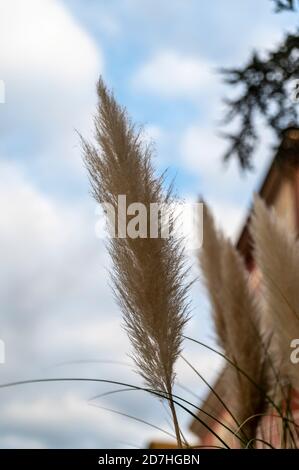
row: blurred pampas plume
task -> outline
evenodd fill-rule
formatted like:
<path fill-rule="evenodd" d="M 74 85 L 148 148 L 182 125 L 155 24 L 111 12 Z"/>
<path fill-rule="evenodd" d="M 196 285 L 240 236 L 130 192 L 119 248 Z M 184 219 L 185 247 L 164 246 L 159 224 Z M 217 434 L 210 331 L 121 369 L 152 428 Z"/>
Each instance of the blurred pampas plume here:
<path fill-rule="evenodd" d="M 298 365 L 291 362 L 291 342 L 299 337 L 299 245 L 296 237 L 276 215 L 273 209 L 268 209 L 260 198 L 255 197 L 254 210 L 251 227 L 252 235 L 254 242 L 256 263 L 262 275 L 263 294 L 265 302 L 265 325 L 268 330 L 272 329 L 273 337 L 271 346 L 273 356 L 276 360 L 276 367 L 280 372 L 282 380 L 295 388 L 299 388 L 299 380 Z"/>
<path fill-rule="evenodd" d="M 171 207 L 173 200 L 171 190 L 164 192 L 163 187 L 163 177 L 156 177 L 151 163 L 152 147 L 143 142 L 142 135 L 131 122 L 125 109 L 118 105 L 113 95 L 100 78 L 97 88 L 99 101 L 95 124 L 95 135 L 96 145 L 92 145 L 83 139 L 84 158 L 90 178 L 94 197 L 98 203 L 109 203 L 117 211 L 118 195 L 126 195 L 126 210 L 131 203 L 141 203 L 147 208 L 147 236 L 134 238 L 127 236 L 109 238 L 108 247 L 113 263 L 112 278 L 116 297 L 123 313 L 124 325 L 134 349 L 133 357 L 138 371 L 150 389 L 157 391 L 167 398 L 172 414 L 178 445 L 183 447 L 172 394 L 175 377 L 174 365 L 181 351 L 183 328 L 188 319 L 188 307 L 187 297 L 189 285 L 185 283 L 186 269 L 183 248 L 180 240 L 173 235 L 166 237 L 150 237 L 150 204 L 155 203 L 168 208 L 168 218 L 174 217 Z M 131 213 L 130 223 L 134 221 Z"/>
<path fill-rule="evenodd" d="M 259 307 L 249 286 L 248 275 L 241 257 L 230 241 L 217 229 L 211 213 L 205 204 L 204 209 L 203 232 L 203 245 L 199 255 L 199 261 L 211 303 L 213 316 L 219 343 L 228 358 L 234 365 L 228 365 L 228 380 L 227 389 L 231 391 L 224 399 L 230 399 L 230 409 L 239 426 L 242 435 L 245 435 L 247 440 L 254 439 L 257 426 L 257 420 L 254 416 L 262 411 L 264 398 L 259 389 L 264 383 L 264 355 L 262 343 L 259 332 Z M 231 396 L 234 396 L 234 400 L 231 404 Z"/>
<path fill-rule="evenodd" d="M 223 281 L 222 288 L 223 308 L 227 329 L 227 343 L 226 350 L 230 359 L 234 362 L 237 368 L 231 367 L 231 384 L 235 391 L 235 402 L 231 407 L 240 424 L 240 429 L 248 441 L 255 438 L 260 414 L 265 410 L 265 397 L 267 392 L 266 355 L 260 331 L 259 320 L 261 316 L 261 310 L 256 298 L 249 286 L 249 277 L 244 265 L 243 259 L 229 240 L 225 240 L 222 255 L 222 277 Z"/>
<path fill-rule="evenodd" d="M 226 322 L 223 313 L 223 308 L 221 294 L 222 286 L 221 263 L 221 256 L 223 245 L 223 236 L 215 225 L 214 219 L 206 203 L 203 204 L 203 245 L 199 253 L 199 262 L 206 288 L 209 295 L 212 307 L 212 314 L 218 341 L 220 346 L 225 350 L 227 341 L 226 334 Z"/>

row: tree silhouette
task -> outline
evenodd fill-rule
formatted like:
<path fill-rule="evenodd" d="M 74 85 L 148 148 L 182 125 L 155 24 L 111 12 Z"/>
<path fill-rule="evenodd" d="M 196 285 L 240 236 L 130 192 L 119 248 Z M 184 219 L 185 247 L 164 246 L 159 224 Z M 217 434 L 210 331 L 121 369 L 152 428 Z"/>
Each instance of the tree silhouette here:
<path fill-rule="evenodd" d="M 232 99 L 225 99 L 227 110 L 224 120 L 224 124 L 228 124 L 237 119 L 239 126 L 235 133 L 224 132 L 224 136 L 229 142 L 229 146 L 224 156 L 225 161 L 235 155 L 243 169 L 252 169 L 253 155 L 259 140 L 259 136 L 257 128 L 257 119 L 260 115 L 267 126 L 271 128 L 279 139 L 286 128 L 298 126 L 299 117 L 297 104 L 299 97 L 299 30 L 294 33 L 288 33 L 277 49 L 269 52 L 266 58 L 254 51 L 244 68 L 222 69 L 224 82 L 235 88 L 241 88 L 239 95 Z M 289 11 L 296 11 L 299 3 L 294 0 L 274 0 L 276 12 Z"/>
<path fill-rule="evenodd" d="M 276 12 L 287 11 L 294 11 L 296 10 L 296 6 L 298 2 L 297 0 L 297 2 L 294 0 L 273 0 L 276 5 Z"/>

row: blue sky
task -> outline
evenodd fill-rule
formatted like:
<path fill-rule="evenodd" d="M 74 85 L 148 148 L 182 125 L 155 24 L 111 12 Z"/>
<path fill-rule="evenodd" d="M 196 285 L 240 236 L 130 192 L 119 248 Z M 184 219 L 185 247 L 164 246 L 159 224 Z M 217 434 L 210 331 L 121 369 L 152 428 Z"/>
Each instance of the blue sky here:
<path fill-rule="evenodd" d="M 296 28 L 296 16 L 289 14 L 275 15 L 270 0 L 110 0 L 0 0 L 0 79 L 5 81 L 6 103 L 0 105 L 0 250 L 1 254 L 0 315 L 0 336 L 6 343 L 6 364 L 0 366 L 0 381 L 53 376 L 112 378 L 139 384 L 139 378 L 124 364 L 106 364 L 100 361 L 128 362 L 129 344 L 121 329 L 121 317 L 108 285 L 109 262 L 103 243 L 95 237 L 95 205 L 90 196 L 86 173 L 82 164 L 78 132 L 92 140 L 92 119 L 96 104 L 95 85 L 100 73 L 137 123 L 144 125 L 145 137 L 155 140 L 156 150 L 155 165 L 159 172 L 168 167 L 170 176 L 176 175 L 177 190 L 181 197 L 195 200 L 200 193 L 210 203 L 219 223 L 228 235 L 235 236 L 246 213 L 246 209 L 272 155 L 267 143 L 273 142 L 261 123 L 262 143 L 256 157 L 256 171 L 249 175 L 241 175 L 234 161 L 225 169 L 220 159 L 226 145 L 217 135 L 223 110 L 221 98 L 228 92 L 215 72 L 220 66 L 237 66 L 245 62 L 253 48 L 266 50 L 275 46 L 285 31 Z M 90 406 L 88 398 L 112 388 L 98 385 L 75 384 L 29 386 L 0 392 L 0 447 L 105 447 L 144 446 L 151 437 L 160 437 L 157 431 L 121 417 Z M 124 393 L 99 400 L 98 404 L 137 416 L 169 430 L 167 414 L 160 403 L 146 396 Z M 207 299 L 198 281 L 193 290 L 193 319 L 188 328 L 189 334 L 212 344 L 214 340 Z M 219 368 L 219 360 L 205 351 L 186 345 L 186 355 L 211 381 Z M 201 396 L 206 392 L 194 374 L 178 363 L 179 381 Z M 180 418 L 186 427 L 190 418 L 182 414 Z"/>

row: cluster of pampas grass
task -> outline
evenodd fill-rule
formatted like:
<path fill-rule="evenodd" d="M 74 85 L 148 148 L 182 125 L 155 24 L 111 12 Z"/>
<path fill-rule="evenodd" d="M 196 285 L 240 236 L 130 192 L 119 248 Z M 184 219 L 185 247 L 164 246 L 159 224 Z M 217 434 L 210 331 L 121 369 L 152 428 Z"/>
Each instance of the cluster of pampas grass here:
<path fill-rule="evenodd" d="M 299 244 L 296 236 L 276 214 L 274 208 L 267 208 L 265 204 L 260 198 L 256 197 L 251 225 L 251 231 L 254 242 L 254 253 L 256 265 L 261 274 L 261 294 L 263 301 L 262 322 L 261 327 L 264 338 L 268 338 L 269 352 L 275 372 L 269 371 L 269 386 L 268 393 L 276 405 L 274 410 L 272 405 L 272 417 L 268 416 L 260 426 L 260 434 L 275 447 L 292 448 L 297 448 L 299 443 L 298 424 L 298 399 L 299 377 L 298 365 L 291 362 L 291 345 L 293 340 L 299 338 L 299 295 L 298 288 Z"/>
<path fill-rule="evenodd" d="M 299 244 L 294 233 L 287 230 L 285 224 L 276 215 L 273 209 L 268 209 L 260 198 L 256 198 L 251 228 L 254 241 L 256 264 L 262 275 L 262 295 L 264 300 L 263 325 L 265 332 L 271 332 L 273 336 L 270 346 L 274 362 L 284 384 L 289 384 L 298 389 L 299 385 L 299 375 L 297 365 L 292 364 L 290 357 L 290 346 L 293 339 L 299 337 Z"/>
<path fill-rule="evenodd" d="M 299 293 L 298 288 L 299 244 L 295 235 L 287 231 L 283 221 L 278 218 L 273 209 L 268 209 L 260 198 L 256 196 L 251 221 L 251 231 L 256 267 L 260 280 L 259 293 L 252 291 L 247 271 L 239 254 L 232 244 L 216 227 L 210 211 L 205 206 L 204 217 L 204 241 L 199 260 L 205 283 L 209 294 L 218 341 L 230 363 L 228 382 L 231 410 L 246 438 L 253 443 L 260 431 L 259 424 L 261 415 L 271 409 L 271 413 L 276 413 L 276 421 L 268 418 L 267 427 L 272 426 L 280 428 L 284 438 L 284 447 L 297 445 L 297 427 L 292 414 L 292 390 L 299 389 L 299 376 L 297 365 L 292 363 L 290 359 L 292 339 L 299 338 Z M 266 432 L 268 437 L 271 433 L 268 428 Z"/>
<path fill-rule="evenodd" d="M 133 346 L 135 363 L 138 371 L 150 389 L 158 392 L 168 400 L 172 414 L 178 445 L 182 448 L 182 441 L 173 399 L 173 388 L 175 377 L 174 365 L 181 352 L 183 328 L 188 318 L 188 309 L 187 294 L 189 285 L 185 283 L 186 266 L 182 242 L 173 234 L 165 239 L 161 236 L 150 238 L 149 218 L 147 219 L 147 238 L 110 238 L 108 247 L 113 263 L 112 277 L 116 296 L 123 313 L 124 325 Z M 95 117 L 96 145 L 92 145 L 83 139 L 84 155 L 95 199 L 100 203 L 110 203 L 117 211 L 118 195 L 125 195 L 127 207 L 132 203 L 141 203 L 145 205 L 149 217 L 151 203 L 157 203 L 164 208 L 169 207 L 168 218 L 174 217 L 171 207 L 173 200 L 172 191 L 163 191 L 163 177 L 156 177 L 151 162 L 152 150 L 150 145 L 144 144 L 141 133 L 132 124 L 125 109 L 119 106 L 113 95 L 100 79 L 97 89 L 99 100 L 98 111 Z"/>
<path fill-rule="evenodd" d="M 248 276 L 243 260 L 230 241 L 216 227 L 211 213 L 205 204 L 203 226 L 203 246 L 199 254 L 199 260 L 205 283 L 210 297 L 215 327 L 220 345 L 231 362 L 229 369 L 227 386 L 233 399 L 230 403 L 230 409 L 239 426 L 240 432 L 248 441 L 255 438 L 257 425 L 257 419 L 252 418 L 261 413 L 264 407 L 264 398 L 256 385 L 265 386 L 265 356 L 259 332 L 259 307 L 253 293 L 249 287 Z"/>
<path fill-rule="evenodd" d="M 171 189 L 165 191 L 163 177 L 156 177 L 152 164 L 152 147 L 143 143 L 142 134 L 131 122 L 125 109 L 118 105 L 113 95 L 100 79 L 97 89 L 99 100 L 98 109 L 95 119 L 95 146 L 82 139 L 85 161 L 90 178 L 94 197 L 100 203 L 109 203 L 117 212 L 119 195 L 126 195 L 126 210 L 131 203 L 142 203 L 147 209 L 147 236 L 134 238 L 124 236 L 109 238 L 108 247 L 113 264 L 112 277 L 116 297 L 123 313 L 124 325 L 133 346 L 133 357 L 138 370 L 149 390 L 168 400 L 173 420 L 178 446 L 183 447 L 183 440 L 177 417 L 173 396 L 173 388 L 175 380 L 175 363 L 181 352 L 184 327 L 188 319 L 188 293 L 190 285 L 187 281 L 185 259 L 182 241 L 173 233 L 168 237 L 150 238 L 150 205 L 157 202 L 164 210 L 168 207 L 167 220 L 176 218 L 171 205 L 174 200 Z M 210 297 L 214 322 L 219 344 L 228 360 L 230 373 L 227 386 L 230 396 L 229 405 L 236 427 L 233 431 L 243 445 L 256 441 L 260 417 L 265 411 L 268 403 L 278 399 L 277 410 L 285 396 L 276 393 L 277 381 L 281 391 L 287 383 L 294 389 L 299 388 L 299 375 L 295 366 L 290 362 L 290 343 L 295 337 L 299 338 L 299 293 L 298 288 L 299 244 L 294 235 L 289 234 L 273 212 L 267 209 L 261 199 L 255 198 L 251 228 L 256 265 L 259 272 L 261 285 L 259 299 L 250 286 L 248 273 L 240 255 L 232 244 L 216 226 L 209 208 L 204 204 L 203 237 L 203 246 L 199 253 L 199 260 L 205 283 Z"/>

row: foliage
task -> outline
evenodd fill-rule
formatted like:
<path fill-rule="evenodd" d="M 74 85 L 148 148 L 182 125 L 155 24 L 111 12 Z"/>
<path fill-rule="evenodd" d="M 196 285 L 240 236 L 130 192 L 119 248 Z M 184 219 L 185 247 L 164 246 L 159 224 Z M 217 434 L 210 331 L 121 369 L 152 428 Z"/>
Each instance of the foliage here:
<path fill-rule="evenodd" d="M 254 51 L 244 67 L 220 70 L 224 80 L 233 90 L 238 90 L 237 97 L 225 100 L 227 110 L 224 120 L 224 124 L 231 124 L 233 120 L 238 122 L 238 131 L 222 133 L 229 143 L 228 148 L 224 156 L 225 161 L 236 156 L 243 170 L 252 168 L 253 155 L 256 149 L 260 135 L 258 131 L 261 117 L 267 127 L 273 130 L 278 141 L 281 137 L 282 131 L 289 127 L 298 126 L 298 110 L 296 105 L 298 101 L 296 94 L 299 75 L 299 40 L 298 31 L 292 33 L 288 33 L 277 48 L 267 53 L 265 58 L 260 52 Z M 295 11 L 297 2 L 291 1 L 276 1 L 277 11 L 289 10 Z"/>

